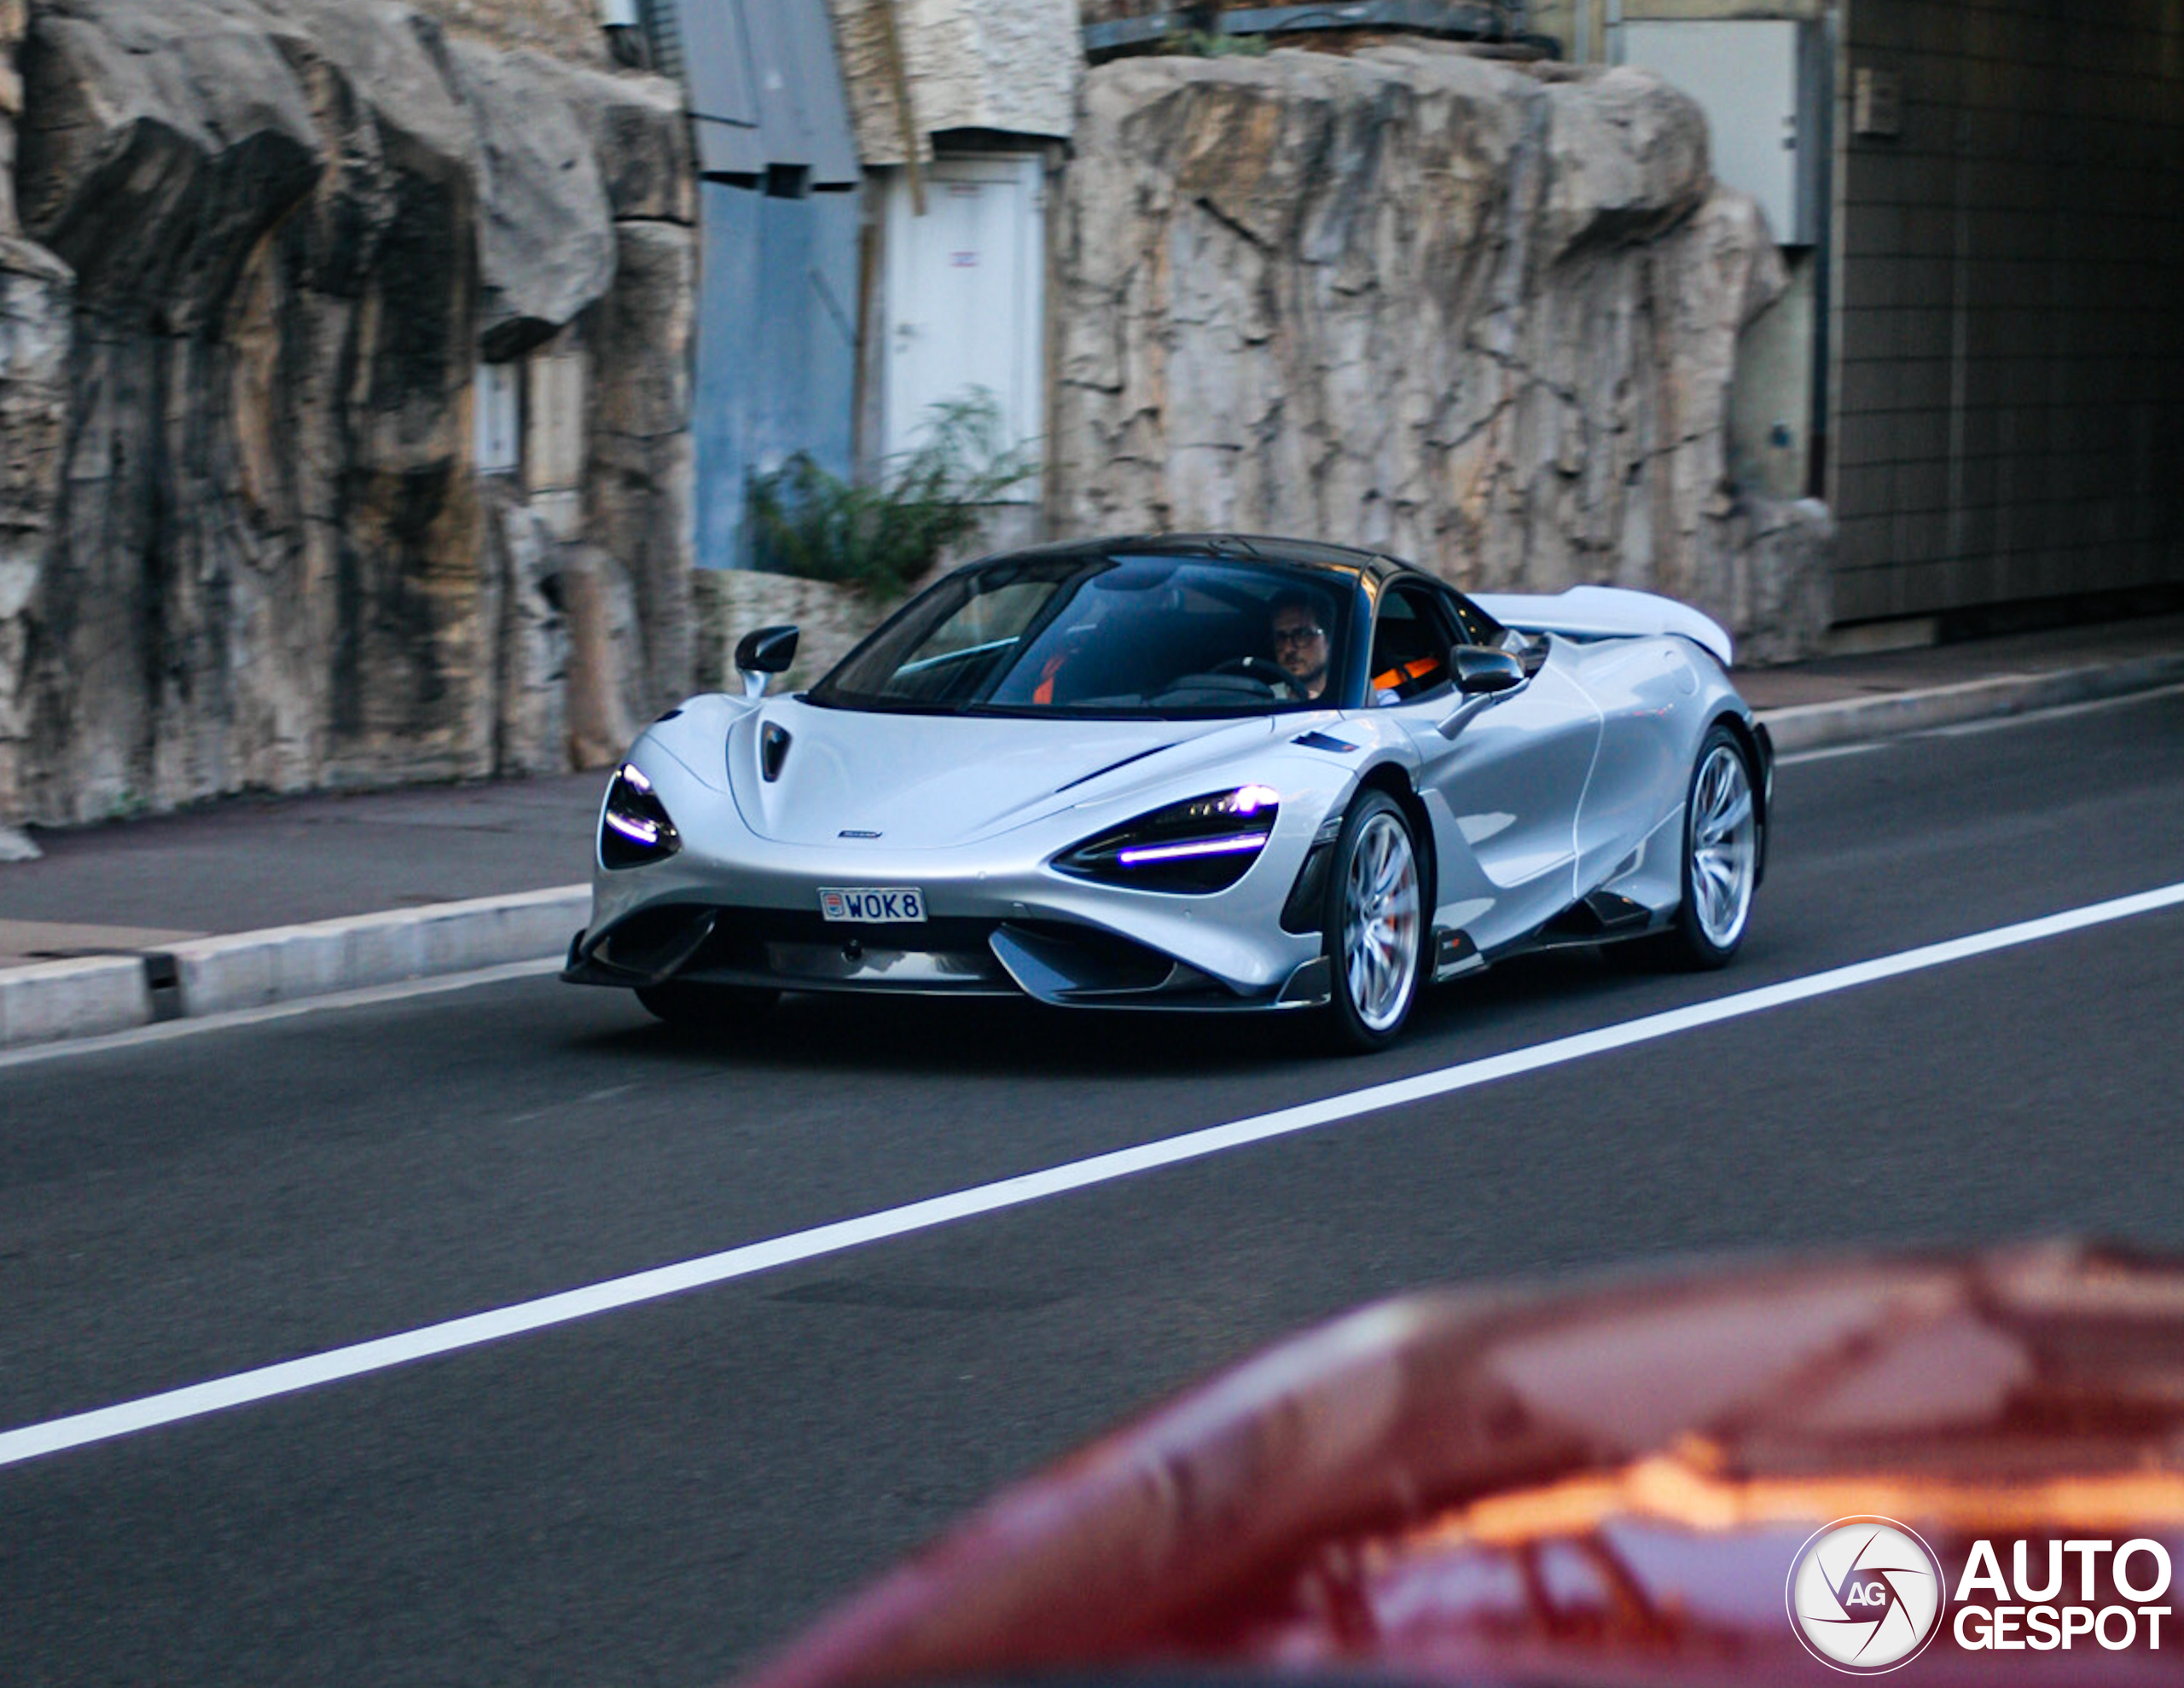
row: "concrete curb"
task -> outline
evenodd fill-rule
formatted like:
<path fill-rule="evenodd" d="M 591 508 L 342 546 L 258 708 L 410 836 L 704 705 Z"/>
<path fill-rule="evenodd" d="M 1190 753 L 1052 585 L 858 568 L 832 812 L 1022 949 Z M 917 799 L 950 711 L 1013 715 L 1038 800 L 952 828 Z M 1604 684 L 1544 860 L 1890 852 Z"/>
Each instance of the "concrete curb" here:
<path fill-rule="evenodd" d="M 218 1013 L 305 997 L 561 954 L 589 913 L 590 887 L 577 885 L 416 908 L 198 940 L 177 945 L 171 950 L 179 1015 L 189 1017 Z"/>
<path fill-rule="evenodd" d="M 0 1047 L 116 1031 L 146 1024 L 154 1017 L 150 987 L 143 959 L 133 955 L 67 960 L 0 970 Z"/>
<path fill-rule="evenodd" d="M 559 956 L 590 912 L 590 887 L 582 885 L 420 907 L 191 941 L 160 953 L 69 960 L 0 970 L 0 1047 L 93 1035 L 175 1018 L 214 1014 L 301 998 Z M 1951 686 L 1760 711 L 1781 754 L 1873 740 L 1975 720 L 2111 698 L 2184 682 L 2184 653 L 2157 654 L 2098 667 L 1994 676 Z"/>
<path fill-rule="evenodd" d="M 401 909 L 195 940 L 145 954 L 63 961 L 0 971 L 0 1047 L 96 1035 L 165 1019 L 216 1014 L 296 999 L 558 956 L 590 913 L 590 887 L 582 885 Z"/>
<path fill-rule="evenodd" d="M 1760 711 L 1780 754 L 1864 742 L 1966 722 L 2127 695 L 2184 682 L 2184 653 L 2169 653 L 2093 667 L 1993 676 L 1950 686 Z"/>

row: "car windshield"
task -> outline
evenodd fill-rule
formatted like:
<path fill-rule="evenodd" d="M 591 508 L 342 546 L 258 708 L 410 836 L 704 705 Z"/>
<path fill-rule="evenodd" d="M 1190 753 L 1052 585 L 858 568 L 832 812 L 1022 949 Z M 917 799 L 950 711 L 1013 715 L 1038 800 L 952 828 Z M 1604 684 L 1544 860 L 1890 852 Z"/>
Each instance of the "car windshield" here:
<path fill-rule="evenodd" d="M 808 695 L 824 706 L 943 713 L 1154 718 L 1327 708 L 1343 696 L 1354 590 L 1340 575 L 1263 562 L 1144 555 L 1002 559 L 956 573 L 921 595 L 856 649 Z"/>

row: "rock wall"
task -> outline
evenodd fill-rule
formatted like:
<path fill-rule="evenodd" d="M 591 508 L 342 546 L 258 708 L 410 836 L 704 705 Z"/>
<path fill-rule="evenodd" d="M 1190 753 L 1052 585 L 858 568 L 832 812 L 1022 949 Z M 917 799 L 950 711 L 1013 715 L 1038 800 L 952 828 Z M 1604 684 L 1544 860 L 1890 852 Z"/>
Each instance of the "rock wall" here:
<path fill-rule="evenodd" d="M 504 48 L 531 48 L 570 61 L 603 67 L 609 61 L 599 0 L 415 0 L 417 9 L 436 19 L 455 32 Z"/>
<path fill-rule="evenodd" d="M 931 159 L 931 135 L 950 130 L 984 130 L 1062 138 L 1070 135 L 1077 83 L 1083 61 L 1078 8 L 1070 0 L 828 0 L 861 160 L 868 167 L 906 163 L 905 131 L 915 138 L 920 159 Z M 897 108 L 887 25 L 891 9 L 911 111 L 907 125 Z"/>
<path fill-rule="evenodd" d="M 1728 402 L 1740 334 L 1782 288 L 1780 258 L 1755 206 L 1711 182 L 1703 118 L 1691 101 L 1641 72 L 1509 67 L 1422 43 L 1339 57 L 1292 49 L 1256 59 L 1141 58 L 1106 65 L 1087 77 L 1057 229 L 1054 310 L 1057 372 L 1049 508 L 1060 531 L 1223 528 L 1307 535 L 1383 547 L 1477 589 L 1552 590 L 1592 581 L 1660 590 L 1716 613 L 1763 661 L 1815 650 L 1826 626 L 1826 521 L 1739 494 L 1725 470 Z"/>
<path fill-rule="evenodd" d="M 72 821 L 230 792 L 471 776 L 568 766 L 576 693 L 606 693 L 636 718 L 688 681 L 688 326 L 694 277 L 692 181 L 675 89 L 449 38 L 431 18 L 379 0 L 34 0 L 20 58 L 24 100 L 17 183 L 25 229 L 44 247 L 0 245 L 0 409 L 10 420 L 0 524 L 0 819 Z M 549 343 L 590 368 L 585 415 L 526 419 L 584 431 L 570 516 L 527 511 L 520 478 L 480 477 L 473 450 L 479 361 L 520 359 Z M 562 576 L 574 566 L 605 583 L 585 600 L 590 625 L 563 628 Z"/>
<path fill-rule="evenodd" d="M 697 688 L 741 694 L 745 682 L 734 666 L 733 653 L 742 636 L 767 625 L 793 624 L 800 629 L 796 657 L 790 669 L 770 683 L 774 692 L 793 691 L 815 683 L 896 607 L 896 603 L 875 600 L 841 584 L 744 570 L 699 570 L 694 577 Z"/>
<path fill-rule="evenodd" d="M 0 0 L 0 237 L 10 237 L 20 232 L 15 204 L 15 128 L 21 114 L 21 84 L 15 62 L 26 23 L 26 0 Z"/>

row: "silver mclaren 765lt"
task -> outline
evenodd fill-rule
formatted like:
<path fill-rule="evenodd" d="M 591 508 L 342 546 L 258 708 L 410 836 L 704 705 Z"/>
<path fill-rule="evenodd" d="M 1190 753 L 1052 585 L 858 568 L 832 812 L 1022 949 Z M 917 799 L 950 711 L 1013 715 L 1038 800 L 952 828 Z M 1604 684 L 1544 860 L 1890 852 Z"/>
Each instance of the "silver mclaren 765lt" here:
<path fill-rule="evenodd" d="M 1766 861 L 1773 755 L 1767 734 L 1726 678 L 1729 638 L 1707 617 L 1653 595 L 1582 587 L 1554 597 L 1467 596 L 1428 574 L 1373 552 L 1258 537 L 1159 537 L 1043 546 L 968 564 L 911 599 L 805 693 L 765 695 L 794 654 L 794 628 L 762 629 L 737 648 L 745 694 L 697 696 L 648 727 L 613 775 L 600 812 L 592 921 L 572 943 L 566 980 L 627 988 L 671 1023 L 728 1026 L 790 990 L 1027 996 L 1060 1006 L 1314 1012 L 1349 1047 L 1377 1047 L 1400 1031 L 1421 988 L 1519 952 L 1565 945 L 1641 943 L 1673 966 L 1720 966 L 1740 948 Z"/>

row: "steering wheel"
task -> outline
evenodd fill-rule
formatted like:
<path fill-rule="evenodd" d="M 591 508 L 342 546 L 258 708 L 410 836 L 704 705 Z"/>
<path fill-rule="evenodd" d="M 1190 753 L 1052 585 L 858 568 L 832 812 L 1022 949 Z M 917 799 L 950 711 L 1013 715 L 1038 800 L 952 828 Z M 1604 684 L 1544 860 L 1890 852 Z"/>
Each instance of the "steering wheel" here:
<path fill-rule="evenodd" d="M 1224 661 L 1208 671 L 1217 676 L 1234 675 L 1258 681 L 1275 687 L 1285 686 L 1290 679 L 1286 671 L 1269 658 L 1254 655 L 1246 655 Z"/>

